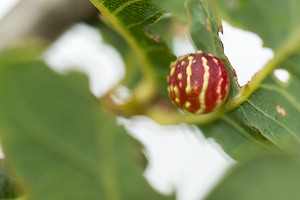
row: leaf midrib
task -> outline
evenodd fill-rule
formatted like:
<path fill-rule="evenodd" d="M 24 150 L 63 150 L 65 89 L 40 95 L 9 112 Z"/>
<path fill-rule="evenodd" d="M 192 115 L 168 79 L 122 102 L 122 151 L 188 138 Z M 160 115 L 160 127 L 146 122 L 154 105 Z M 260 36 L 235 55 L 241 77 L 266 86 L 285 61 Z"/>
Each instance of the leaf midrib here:
<path fill-rule="evenodd" d="M 130 5 L 140 1 L 143 1 L 141 0 L 132 0 L 128 1 L 119 6 L 119 7 L 112 12 L 112 15 L 116 15 L 124 9 Z"/>
<path fill-rule="evenodd" d="M 144 74 L 145 78 L 154 85 L 155 85 L 154 80 L 154 74 L 151 68 L 151 64 L 143 48 L 140 47 L 134 37 L 130 34 L 129 30 L 125 28 L 118 18 L 106 8 L 103 4 L 98 1 L 100 0 L 90 0 L 93 5 L 97 8 L 98 8 L 101 13 L 107 18 L 109 22 L 115 29 L 120 35 L 122 35 L 131 47 L 136 55 L 136 58 L 140 61 Z M 122 11 L 119 8 L 118 12 Z M 123 10 L 126 7 L 122 7 Z M 134 0 L 131 2 L 134 3 Z"/>

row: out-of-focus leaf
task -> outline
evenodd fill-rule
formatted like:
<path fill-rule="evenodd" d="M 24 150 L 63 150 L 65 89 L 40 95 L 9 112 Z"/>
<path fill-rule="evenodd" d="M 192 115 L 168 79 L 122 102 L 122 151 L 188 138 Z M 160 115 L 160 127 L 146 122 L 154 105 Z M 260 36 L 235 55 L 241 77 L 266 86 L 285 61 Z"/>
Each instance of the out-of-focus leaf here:
<path fill-rule="evenodd" d="M 153 190 L 142 176 L 141 166 L 137 163 L 136 156 L 141 157 L 141 150 L 137 148 L 136 141 L 126 134 L 123 128 L 116 125 L 115 120 L 105 113 L 99 105 L 98 100 L 89 92 L 87 78 L 81 74 L 73 73 L 66 76 L 56 74 L 46 67 L 42 62 L 33 60 L 15 64 L 0 66 L 0 130 L 3 147 L 10 169 L 20 180 L 29 199 L 47 200 L 70 199 L 78 200 L 89 199 L 150 199 L 175 199 L 171 197 L 164 197 Z"/>
<path fill-rule="evenodd" d="M 39 46 L 30 44 L 30 48 L 26 51 L 23 50 L 23 48 L 11 48 L 10 50 L 6 50 L 0 53 L 0 66 L 5 66 L 12 65 L 25 62 L 34 59 L 39 55 L 40 55 L 41 49 Z M 24 43 L 23 45 L 25 46 L 26 44 Z"/>
<path fill-rule="evenodd" d="M 233 168 L 205 199 L 210 200 L 230 199 L 231 200 L 280 200 L 285 199 L 294 200 L 299 199 L 300 169 L 300 161 L 298 157 L 282 155 L 269 155 L 267 156 L 259 157 L 241 164 L 236 165 Z"/>
<path fill-rule="evenodd" d="M 155 5 L 149 0 L 142 0 L 138 1 L 134 0 L 112 0 L 108 1 L 100 0 L 90 0 L 100 11 L 103 16 L 102 19 L 123 37 L 131 48 L 135 59 L 139 62 L 139 66 L 142 70 L 143 79 L 145 82 L 142 88 L 140 88 L 136 94 L 138 99 L 139 98 L 146 101 L 150 98 L 155 96 L 160 91 L 166 91 L 166 76 L 168 72 L 170 62 L 176 59 L 167 49 L 163 41 L 156 37 L 151 35 L 145 31 L 146 27 L 154 23 L 162 17 L 164 13 L 161 8 Z"/>

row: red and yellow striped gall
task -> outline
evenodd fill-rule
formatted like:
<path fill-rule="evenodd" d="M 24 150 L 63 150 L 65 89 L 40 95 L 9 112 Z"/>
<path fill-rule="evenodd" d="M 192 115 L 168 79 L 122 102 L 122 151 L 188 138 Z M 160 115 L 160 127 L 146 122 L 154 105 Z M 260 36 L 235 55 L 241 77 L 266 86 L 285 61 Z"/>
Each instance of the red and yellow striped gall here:
<path fill-rule="evenodd" d="M 185 56 L 179 57 L 176 61 L 171 63 L 168 78 L 167 76 L 169 94 L 172 101 L 176 106 L 183 110 L 196 114 L 203 114 L 212 112 L 223 104 L 227 97 L 230 85 L 228 73 L 224 65 L 221 60 L 208 53 L 196 52 L 198 53 L 189 54 Z"/>

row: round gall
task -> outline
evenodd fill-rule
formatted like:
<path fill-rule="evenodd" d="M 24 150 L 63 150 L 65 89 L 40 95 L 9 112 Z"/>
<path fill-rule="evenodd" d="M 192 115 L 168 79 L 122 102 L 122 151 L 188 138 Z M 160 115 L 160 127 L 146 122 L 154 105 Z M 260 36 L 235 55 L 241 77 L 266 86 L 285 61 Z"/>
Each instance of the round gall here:
<path fill-rule="evenodd" d="M 212 112 L 223 104 L 227 97 L 230 85 L 228 73 L 224 65 L 221 60 L 207 53 L 197 52 L 199 53 L 190 54 L 178 58 L 177 61 L 171 63 L 170 70 L 167 80 L 168 80 L 168 91 L 173 103 L 181 109 L 196 114 L 203 114 Z"/>

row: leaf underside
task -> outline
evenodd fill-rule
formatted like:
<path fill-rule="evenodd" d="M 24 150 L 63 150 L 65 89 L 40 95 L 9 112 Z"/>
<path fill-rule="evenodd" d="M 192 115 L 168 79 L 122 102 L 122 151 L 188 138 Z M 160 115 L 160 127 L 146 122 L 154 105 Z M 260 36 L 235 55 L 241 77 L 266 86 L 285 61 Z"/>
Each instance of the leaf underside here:
<path fill-rule="evenodd" d="M 300 164 L 299 158 L 291 156 L 281 155 L 269 155 L 265 156 L 259 157 L 233 167 L 223 179 L 205 199 L 210 200 L 228 199 L 233 200 L 263 200 L 270 199 L 274 200 L 291 199 L 299 199 L 300 170 L 299 172 Z"/>

